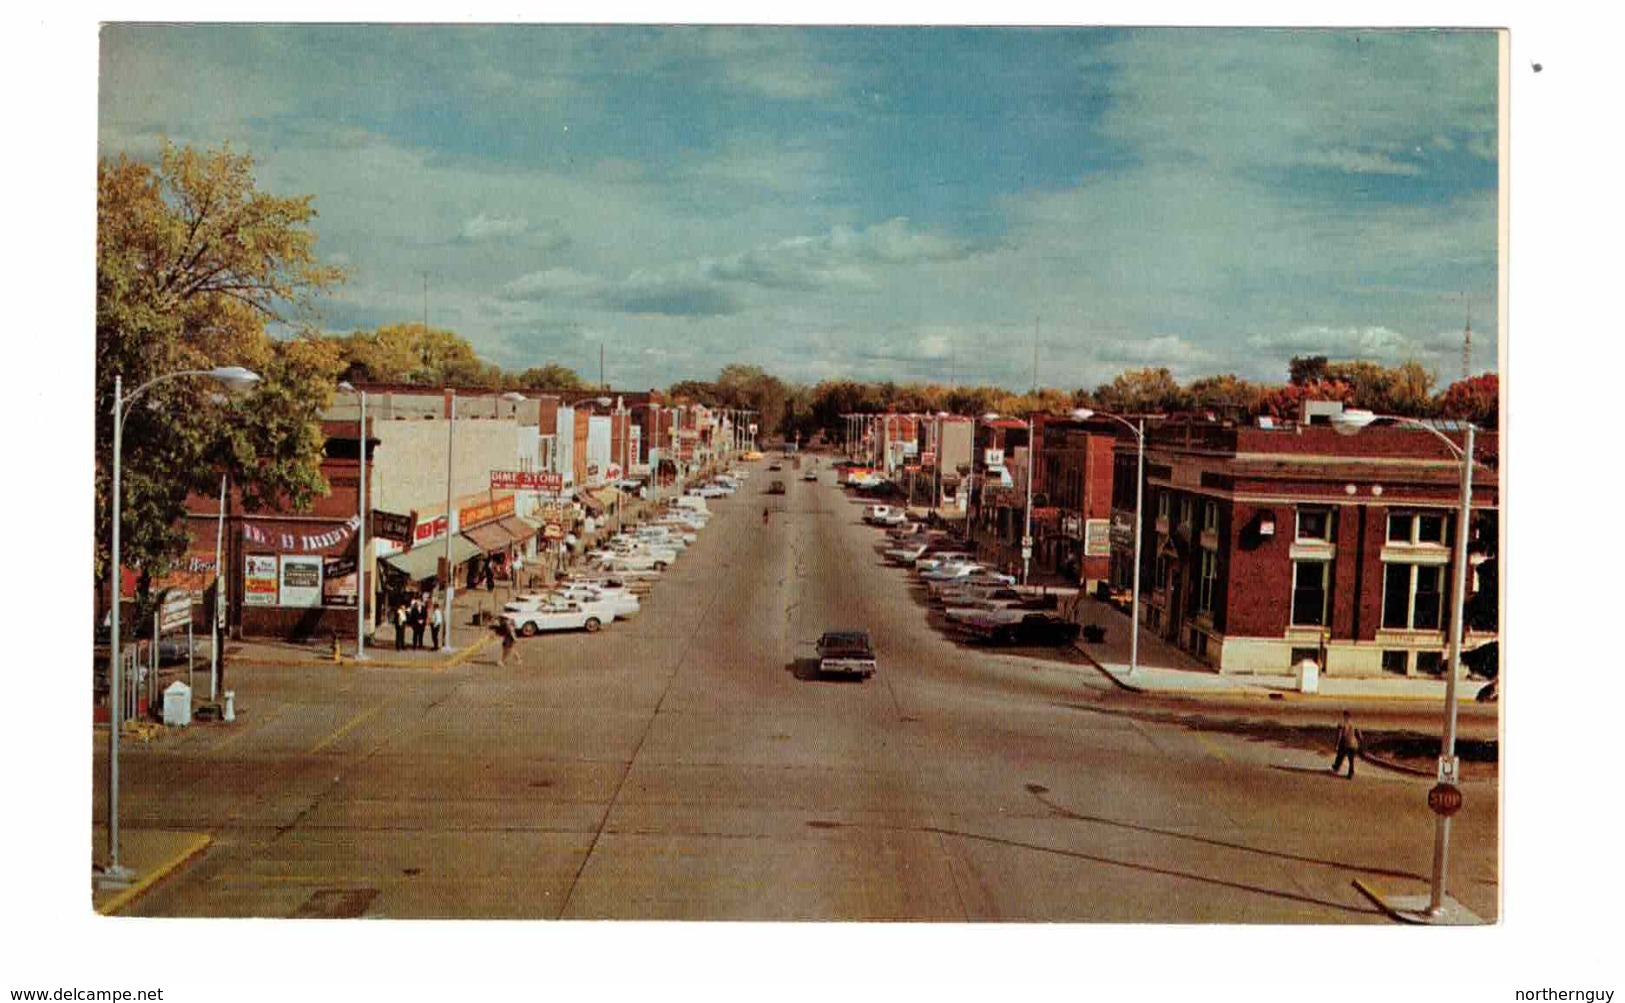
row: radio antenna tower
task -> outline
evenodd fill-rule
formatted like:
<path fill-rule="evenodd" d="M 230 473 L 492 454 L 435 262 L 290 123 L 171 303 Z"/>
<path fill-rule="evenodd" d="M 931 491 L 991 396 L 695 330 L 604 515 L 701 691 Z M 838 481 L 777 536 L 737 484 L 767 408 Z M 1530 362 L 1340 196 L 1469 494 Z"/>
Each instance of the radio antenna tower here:
<path fill-rule="evenodd" d="M 1462 380 L 1470 378 L 1472 342 L 1470 300 L 1463 294 L 1466 311 L 1466 322 L 1462 352 Z"/>

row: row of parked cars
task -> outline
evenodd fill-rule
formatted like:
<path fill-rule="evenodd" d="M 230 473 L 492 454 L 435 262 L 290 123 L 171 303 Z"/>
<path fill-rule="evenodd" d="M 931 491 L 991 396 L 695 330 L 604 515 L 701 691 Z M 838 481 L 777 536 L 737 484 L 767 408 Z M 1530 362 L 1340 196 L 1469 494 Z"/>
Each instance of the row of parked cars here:
<path fill-rule="evenodd" d="M 598 543 L 586 556 L 585 569 L 571 573 L 547 591 L 519 595 L 504 605 L 501 615 L 520 636 L 530 637 L 546 631 L 581 630 L 596 632 L 616 620 L 634 617 L 641 608 L 640 596 L 694 542 L 711 517 L 706 499 L 734 493 L 742 483 L 745 474 L 723 474 L 676 499 L 651 519 L 625 528 Z"/>
<path fill-rule="evenodd" d="M 1079 634 L 1079 625 L 1056 614 L 1057 598 L 1054 594 L 1037 594 L 1017 589 L 1015 577 L 983 564 L 956 538 L 905 518 L 888 531 L 890 539 L 883 556 L 890 562 L 913 569 L 931 607 L 942 611 L 943 624 L 952 632 L 971 640 L 994 644 L 1055 646 L 1070 643 Z M 887 506 L 869 506 L 864 517 L 876 525 L 888 525 L 883 516 L 870 519 L 870 511 Z"/>

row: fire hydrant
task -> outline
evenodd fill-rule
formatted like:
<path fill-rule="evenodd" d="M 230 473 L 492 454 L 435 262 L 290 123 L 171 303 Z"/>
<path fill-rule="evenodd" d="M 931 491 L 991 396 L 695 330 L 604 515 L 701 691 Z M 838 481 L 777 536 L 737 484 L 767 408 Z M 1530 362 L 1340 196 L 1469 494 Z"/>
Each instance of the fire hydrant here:
<path fill-rule="evenodd" d="M 341 662 L 340 642 L 337 633 L 332 634 L 332 655 L 334 663 L 337 664 Z"/>

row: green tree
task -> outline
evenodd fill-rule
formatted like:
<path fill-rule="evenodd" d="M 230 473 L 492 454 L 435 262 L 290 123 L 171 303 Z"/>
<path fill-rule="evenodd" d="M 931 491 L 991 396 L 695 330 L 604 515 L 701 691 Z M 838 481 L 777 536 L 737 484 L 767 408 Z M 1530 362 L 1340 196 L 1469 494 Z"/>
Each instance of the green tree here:
<path fill-rule="evenodd" d="M 512 383 L 517 388 L 536 390 L 574 390 L 583 389 L 585 385 L 577 371 L 556 363 L 549 363 L 543 366 L 528 368 L 513 378 Z"/>
<path fill-rule="evenodd" d="M 251 506 L 276 500 L 301 509 L 321 490 L 319 409 L 331 399 L 334 358 L 309 337 L 279 344 L 266 333 L 267 322 L 296 328 L 309 324 L 317 297 L 344 275 L 316 260 L 312 197 L 277 197 L 256 189 L 251 158 L 224 149 L 204 151 L 166 145 L 156 166 L 122 158 L 98 162 L 96 310 L 96 578 L 102 580 L 109 557 L 113 383 L 121 375 L 127 392 L 165 374 L 237 364 L 256 368 L 264 379 L 247 399 L 225 399 L 206 379 L 180 378 L 156 384 L 129 408 L 124 426 L 121 558 L 140 571 L 142 584 L 169 570 L 186 545 L 182 520 L 188 493 L 215 494 L 220 474 L 227 473 Z"/>
<path fill-rule="evenodd" d="M 1095 390 L 1094 397 L 1103 410 L 1125 413 L 1153 413 L 1179 410 L 1186 405 L 1185 394 L 1167 368 L 1147 367 L 1141 370 L 1125 372 Z"/>

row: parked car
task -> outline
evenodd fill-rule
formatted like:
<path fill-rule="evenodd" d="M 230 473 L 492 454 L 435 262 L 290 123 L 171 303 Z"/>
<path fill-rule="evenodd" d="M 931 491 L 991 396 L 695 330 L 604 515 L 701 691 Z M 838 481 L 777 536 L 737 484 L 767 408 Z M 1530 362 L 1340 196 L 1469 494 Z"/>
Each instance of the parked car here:
<path fill-rule="evenodd" d="M 970 587 L 1004 588 L 1013 586 L 1017 583 L 1014 576 L 978 566 L 969 566 L 968 570 L 947 580 L 928 580 L 928 588 L 933 596 L 951 587 L 965 588 Z"/>
<path fill-rule="evenodd" d="M 803 472 L 802 480 L 806 482 L 816 482 L 818 479 L 818 474 L 816 469 L 808 469 Z"/>
<path fill-rule="evenodd" d="M 568 602 L 572 602 L 586 609 L 600 608 L 608 611 L 616 618 L 625 619 L 635 615 L 641 610 L 641 603 L 637 596 L 623 587 L 619 588 L 583 583 L 562 585 L 554 595 Z"/>
<path fill-rule="evenodd" d="M 884 552 L 884 557 L 888 560 L 898 564 L 911 565 L 928 552 L 928 546 L 924 543 L 919 543 L 890 548 Z"/>
<path fill-rule="evenodd" d="M 952 581 L 962 581 L 975 574 L 983 572 L 991 573 L 981 565 L 969 562 L 947 562 L 939 564 L 920 573 L 920 579 L 926 583 Z"/>
<path fill-rule="evenodd" d="M 515 631 L 522 636 L 531 637 L 540 632 L 582 629 L 590 633 L 598 631 L 606 621 L 613 618 L 613 614 L 596 607 L 585 607 L 576 603 L 554 600 L 537 609 L 523 612 L 504 612 L 501 617 L 512 624 Z"/>
<path fill-rule="evenodd" d="M 784 495 L 786 492 L 786 486 L 784 481 L 775 479 L 770 484 L 765 492 L 770 495 Z"/>
<path fill-rule="evenodd" d="M 993 644 L 1042 645 L 1054 646 L 1069 643 L 1077 638 L 1081 629 L 1079 624 L 1049 613 L 1012 610 L 999 610 L 971 613 L 956 618 L 953 622 L 959 629 L 976 638 Z"/>
<path fill-rule="evenodd" d="M 974 563 L 974 557 L 968 553 L 960 551 L 940 551 L 935 553 L 921 556 L 914 562 L 916 570 L 922 574 L 947 565 L 968 564 Z"/>
<path fill-rule="evenodd" d="M 865 679 L 873 675 L 877 667 L 876 655 L 866 631 L 826 631 L 817 641 L 818 668 L 821 675 L 854 675 Z"/>

